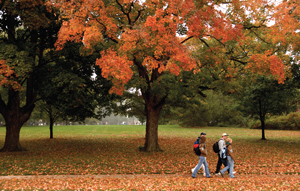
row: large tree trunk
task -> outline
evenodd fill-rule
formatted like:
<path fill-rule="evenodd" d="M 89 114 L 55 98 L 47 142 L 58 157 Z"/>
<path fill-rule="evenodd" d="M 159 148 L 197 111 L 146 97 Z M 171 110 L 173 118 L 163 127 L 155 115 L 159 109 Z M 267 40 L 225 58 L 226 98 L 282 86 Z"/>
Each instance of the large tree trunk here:
<path fill-rule="evenodd" d="M 161 150 L 158 143 L 158 126 L 159 116 L 163 106 L 165 104 L 168 94 L 166 93 L 165 95 L 161 95 L 157 92 L 153 92 L 153 90 L 151 90 L 152 86 L 151 84 L 159 78 L 162 74 L 163 73 L 158 72 L 158 68 L 152 70 L 151 73 L 151 78 L 149 75 L 147 68 L 143 66 L 143 64 L 136 59 L 135 58 L 134 62 L 138 69 L 140 77 L 141 76 L 147 83 L 149 85 L 141 89 L 142 95 L 143 98 L 145 102 L 146 124 L 146 129 L 145 142 L 143 150 L 148 152 L 157 151 L 161 151 Z"/>
<path fill-rule="evenodd" d="M 5 142 L 3 147 L 0 151 L 2 152 L 13 151 L 22 151 L 27 149 L 22 148 L 19 140 L 20 136 L 20 131 L 22 126 L 23 125 L 18 122 L 10 122 L 6 121 L 6 133 Z"/>
<path fill-rule="evenodd" d="M 22 109 L 12 111 L 8 111 L 5 113 L 11 113 L 5 117 L 6 129 L 6 133 L 5 142 L 3 147 L 0 151 L 1 152 L 5 152 L 22 151 L 27 149 L 22 148 L 20 144 L 20 132 L 21 128 L 26 121 L 28 120 L 34 107 L 34 106 L 25 112 L 22 111 Z"/>
<path fill-rule="evenodd" d="M 10 151 L 8 152 L 27 150 L 21 147 L 19 137 L 20 139 L 20 131 L 22 126 L 29 118 L 32 111 L 34 107 L 34 104 L 29 107 L 23 107 L 21 108 L 19 107 L 20 103 L 20 99 L 19 92 L 11 88 L 10 90 L 9 88 L 9 100 L 7 105 L 6 106 L 2 100 L 1 101 L 1 105 L 2 107 L 1 112 L 5 120 L 6 126 L 6 133 L 5 142 L 3 147 L 0 151 L 3 152 Z"/>
<path fill-rule="evenodd" d="M 146 124 L 146 139 L 144 147 L 144 150 L 148 152 L 149 151 L 161 151 L 161 150 L 158 143 L 158 126 L 159 116 L 162 108 L 161 106 L 157 108 L 153 107 L 151 104 L 147 104 L 145 110 L 146 108 L 146 115 L 147 119 Z"/>

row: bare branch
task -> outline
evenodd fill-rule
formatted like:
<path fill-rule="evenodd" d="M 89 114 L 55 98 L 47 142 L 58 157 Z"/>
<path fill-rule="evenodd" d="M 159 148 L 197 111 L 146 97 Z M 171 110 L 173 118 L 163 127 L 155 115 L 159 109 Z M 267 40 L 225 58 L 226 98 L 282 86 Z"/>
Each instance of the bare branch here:
<path fill-rule="evenodd" d="M 128 11 L 129 12 L 125 12 L 124 8 L 123 7 L 119 2 L 120 1 L 116 0 L 117 3 L 121 9 L 122 13 L 125 14 L 128 20 L 129 25 L 131 25 L 131 21 L 129 13 L 131 12 L 131 8 L 132 2 Z"/>
<path fill-rule="evenodd" d="M 181 44 L 185 43 L 187 41 L 192 38 L 194 37 L 192 36 L 191 36 L 187 38 L 181 42 Z"/>
<path fill-rule="evenodd" d="M 210 47 L 207 42 L 203 39 L 202 38 L 200 39 L 209 49 Z"/>
<path fill-rule="evenodd" d="M 262 41 L 267 44 L 273 44 L 268 42 L 267 42 L 263 39 L 256 33 L 251 29 L 249 30 L 258 38 Z"/>

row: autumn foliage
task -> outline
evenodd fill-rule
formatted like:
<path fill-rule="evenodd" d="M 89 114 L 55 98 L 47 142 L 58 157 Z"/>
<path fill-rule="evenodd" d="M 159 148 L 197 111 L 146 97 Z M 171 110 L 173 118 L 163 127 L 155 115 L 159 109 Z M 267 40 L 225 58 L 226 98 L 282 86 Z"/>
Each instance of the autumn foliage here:
<path fill-rule="evenodd" d="M 277 78 L 279 83 L 284 83 L 285 77 L 284 70 L 285 72 L 285 67 L 282 63 L 282 60 L 278 57 L 274 55 L 270 55 L 267 51 L 265 54 L 256 54 L 252 55 L 249 61 L 249 63 L 247 67 L 244 68 L 250 70 L 254 73 L 267 74 L 271 74 Z"/>
<path fill-rule="evenodd" d="M 150 76 L 156 69 L 161 74 L 167 72 L 178 75 L 182 69 L 187 71 L 194 70 L 199 72 L 200 63 L 191 56 L 191 49 L 184 43 L 193 38 L 204 40 L 208 38 L 215 39 L 225 46 L 227 41 L 236 41 L 245 44 L 253 42 L 254 38 L 250 39 L 248 33 L 257 34 L 253 29 L 262 28 L 267 35 L 263 37 L 270 43 L 276 43 L 284 41 L 285 32 L 291 30 L 279 31 L 277 26 L 265 29 L 268 23 L 277 17 L 282 11 L 279 6 L 259 0 L 251 1 L 234 1 L 224 4 L 218 1 L 184 1 L 178 0 L 152 1 L 117 0 L 112 2 L 84 0 L 80 1 L 60 1 L 55 5 L 63 11 L 64 24 L 58 35 L 57 48 L 61 49 L 67 41 L 82 41 L 87 49 L 91 49 L 98 43 L 105 43 L 109 40 L 114 43 L 109 44 L 109 48 L 101 52 L 102 57 L 98 59 L 96 64 L 100 66 L 104 77 L 112 80 L 115 86 L 110 91 L 121 95 L 125 85 L 132 77 L 133 73 L 137 72 L 136 68 L 146 67 Z M 281 59 L 272 52 L 266 51 L 251 55 L 247 61 L 246 69 L 251 68 L 251 72 L 269 73 L 277 77 L 281 84 L 284 80 L 284 66 Z M 283 19 L 277 22 L 282 23 Z M 252 21 L 248 22 L 251 17 Z"/>
<path fill-rule="evenodd" d="M 15 72 L 13 67 L 8 66 L 5 62 L 5 60 L 0 60 L 0 87 L 3 86 L 10 86 L 15 89 L 17 89 L 21 87 L 21 86 L 15 79 L 14 81 L 14 77 L 17 77 L 17 74 Z"/>

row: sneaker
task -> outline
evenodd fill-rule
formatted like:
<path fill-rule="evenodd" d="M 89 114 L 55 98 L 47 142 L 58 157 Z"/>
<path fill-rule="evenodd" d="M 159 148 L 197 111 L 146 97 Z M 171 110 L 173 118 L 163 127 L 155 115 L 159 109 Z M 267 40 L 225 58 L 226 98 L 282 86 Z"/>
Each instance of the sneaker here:
<path fill-rule="evenodd" d="M 193 177 L 191 178 L 197 178 L 195 177 L 191 176 Z"/>
<path fill-rule="evenodd" d="M 233 174 L 237 173 L 235 172 L 237 171 L 233 171 Z"/>
<path fill-rule="evenodd" d="M 194 173 L 194 169 L 195 168 L 191 169 L 192 173 Z"/>
<path fill-rule="evenodd" d="M 222 173 L 220 173 L 222 177 L 224 177 Z"/>
<path fill-rule="evenodd" d="M 212 178 L 210 175 L 209 177 L 205 177 L 208 178 Z"/>
<path fill-rule="evenodd" d="M 218 176 L 222 175 L 220 172 L 219 173 L 215 173 L 216 176 Z"/>
<path fill-rule="evenodd" d="M 206 173 L 203 173 L 203 176 L 206 176 Z"/>

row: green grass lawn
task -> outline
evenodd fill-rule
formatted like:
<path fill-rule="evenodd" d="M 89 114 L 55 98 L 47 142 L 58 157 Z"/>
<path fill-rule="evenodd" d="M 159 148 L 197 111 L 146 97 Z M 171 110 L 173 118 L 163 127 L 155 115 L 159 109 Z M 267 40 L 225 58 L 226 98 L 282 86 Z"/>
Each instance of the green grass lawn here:
<path fill-rule="evenodd" d="M 190 173 L 190 169 L 198 163 L 198 159 L 192 150 L 193 142 L 203 130 L 207 135 L 207 139 L 208 155 L 207 159 L 211 173 L 215 170 L 217 158 L 216 154 L 212 150 L 212 145 L 220 138 L 222 133 L 226 132 L 233 140 L 233 147 L 236 153 L 235 170 L 240 174 L 300 174 L 299 166 L 300 160 L 300 131 L 288 131 L 266 130 L 266 135 L 267 141 L 260 140 L 261 136 L 261 130 L 245 129 L 247 128 L 221 127 L 185 128 L 174 125 L 165 125 L 159 126 L 159 143 L 164 152 L 147 153 L 138 151 L 138 147 L 143 145 L 145 141 L 145 126 L 123 125 L 112 125 L 90 126 L 81 125 L 83 126 L 54 126 L 54 139 L 49 139 L 50 132 L 48 126 L 36 126 L 22 127 L 20 138 L 20 142 L 22 146 L 28 149 L 28 151 L 7 153 L 0 153 L 0 175 L 33 175 L 38 174 L 42 175 L 69 174 L 186 174 Z M 5 136 L 5 127 L 0 127 L 0 147 L 3 147 Z"/>

